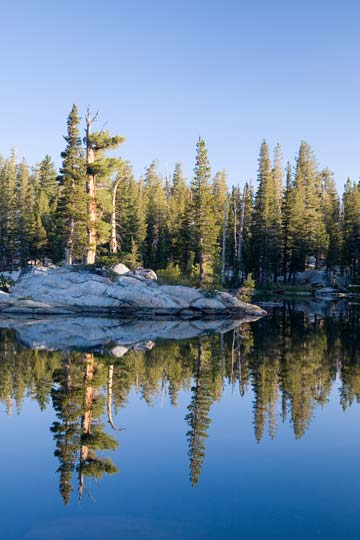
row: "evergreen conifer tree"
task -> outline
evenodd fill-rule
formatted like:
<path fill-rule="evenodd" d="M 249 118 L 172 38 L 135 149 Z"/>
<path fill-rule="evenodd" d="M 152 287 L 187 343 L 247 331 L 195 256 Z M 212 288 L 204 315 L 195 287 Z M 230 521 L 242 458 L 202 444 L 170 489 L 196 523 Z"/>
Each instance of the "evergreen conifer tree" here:
<path fill-rule="evenodd" d="M 322 196 L 321 201 L 323 220 L 328 238 L 328 247 L 326 255 L 326 267 L 333 270 L 340 261 L 341 247 L 340 222 L 340 201 L 337 192 L 333 173 L 327 168 L 320 172 L 321 174 Z"/>
<path fill-rule="evenodd" d="M 3 163 L 0 170 L 0 258 L 1 270 L 12 270 L 14 267 L 15 258 L 17 254 L 16 231 L 17 210 L 16 203 L 16 191 L 17 177 L 16 154 L 14 148 L 10 158 Z"/>
<path fill-rule="evenodd" d="M 76 105 L 73 105 L 72 109 L 68 117 L 67 126 L 67 134 L 64 138 L 66 142 L 66 147 L 61 156 L 63 160 L 59 178 L 60 190 L 56 211 L 56 225 L 59 248 L 56 255 L 57 260 L 62 258 L 65 251 L 66 264 L 72 264 L 73 260 L 82 260 L 87 246 L 88 215 L 87 210 L 88 199 L 85 192 L 86 180 L 86 164 L 80 136 L 80 120 Z"/>
<path fill-rule="evenodd" d="M 205 277 L 207 265 L 212 263 L 218 247 L 218 230 L 216 222 L 216 217 L 214 205 L 214 201 L 210 181 L 211 171 L 204 139 L 199 138 L 196 148 L 196 162 L 194 170 L 194 177 L 191 185 L 193 212 L 194 234 L 194 241 L 196 257 L 196 261 L 199 265 L 199 285 L 203 283 Z"/>
<path fill-rule="evenodd" d="M 263 140 L 260 150 L 258 174 L 258 188 L 256 193 L 254 210 L 252 236 L 253 236 L 253 254 L 255 265 L 257 278 L 260 283 L 265 283 L 271 276 L 274 270 L 274 253 L 276 249 L 277 238 L 275 236 L 274 232 L 277 227 L 278 216 L 277 199 L 277 193 L 271 168 L 271 164 L 267 142 Z"/>
<path fill-rule="evenodd" d="M 170 249 L 169 256 L 175 265 L 179 265 L 185 272 L 187 265 L 187 259 L 191 246 L 189 246 L 188 227 L 186 223 L 187 216 L 186 215 L 190 201 L 190 192 L 184 176 L 181 163 L 176 163 L 173 175 L 169 201 L 168 200 L 169 212 L 169 221 Z"/>
<path fill-rule="evenodd" d="M 86 151 L 86 171 L 87 175 L 86 190 L 88 197 L 88 209 L 87 230 L 88 240 L 85 257 L 87 264 L 93 264 L 95 261 L 99 233 L 98 224 L 99 219 L 97 205 L 97 183 L 100 181 L 104 182 L 112 174 L 118 170 L 122 163 L 121 159 L 106 157 L 105 152 L 116 149 L 125 139 L 119 135 L 112 136 L 109 131 L 104 130 L 92 132 L 92 126 L 97 117 L 97 113 L 93 118 L 88 108 L 86 119 L 86 135 L 84 140 Z"/>
<path fill-rule="evenodd" d="M 166 193 L 164 183 L 157 170 L 157 164 L 154 160 L 146 170 L 144 181 L 144 195 L 146 203 L 146 232 L 144 256 L 144 261 L 147 266 L 154 268 L 165 268 L 167 264 L 169 255 L 168 246 L 169 237 L 168 218 L 168 209 Z"/>

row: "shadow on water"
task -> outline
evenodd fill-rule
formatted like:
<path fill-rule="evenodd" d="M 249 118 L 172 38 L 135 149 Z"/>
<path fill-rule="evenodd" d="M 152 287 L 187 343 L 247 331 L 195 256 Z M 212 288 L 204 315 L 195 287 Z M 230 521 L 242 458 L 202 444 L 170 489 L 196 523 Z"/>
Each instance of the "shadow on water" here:
<path fill-rule="evenodd" d="M 24 396 L 29 396 L 38 403 L 42 410 L 51 405 L 57 415 L 51 427 L 58 462 L 59 492 L 65 504 L 75 495 L 80 501 L 85 494 L 92 500 L 92 484 L 108 474 L 115 474 L 118 470 L 111 457 L 121 437 L 126 437 L 119 412 L 126 405 L 129 394 L 134 389 L 149 406 L 157 399 L 167 399 L 175 406 L 182 388 L 190 389 L 186 415 L 189 468 L 189 480 L 194 487 L 199 483 L 204 458 L 213 402 L 220 400 L 225 388 L 230 387 L 244 396 L 250 392 L 253 397 L 253 422 L 255 439 L 260 443 L 267 432 L 273 440 L 276 436 L 278 422 L 288 419 L 296 438 L 301 438 L 307 430 L 316 407 L 326 405 L 335 380 L 340 380 L 340 403 L 344 410 L 360 398 L 360 306 L 346 304 L 324 314 L 318 309 L 305 310 L 303 305 L 287 302 L 270 310 L 269 316 L 254 322 L 241 324 L 197 321 L 196 325 L 171 321 L 134 321 L 124 324 L 116 322 L 87 323 L 83 320 L 59 322 L 52 321 L 6 321 L 7 328 L 0 329 L 0 398 L 9 416 L 15 407 L 19 413 Z M 114 520 L 103 527 L 113 527 L 126 538 L 137 538 L 134 524 Z M 27 534 L 26 539 L 43 538 L 45 533 L 40 531 Z M 60 538 L 59 533 L 51 533 L 52 538 Z M 149 523 L 149 538 L 154 524 Z"/>

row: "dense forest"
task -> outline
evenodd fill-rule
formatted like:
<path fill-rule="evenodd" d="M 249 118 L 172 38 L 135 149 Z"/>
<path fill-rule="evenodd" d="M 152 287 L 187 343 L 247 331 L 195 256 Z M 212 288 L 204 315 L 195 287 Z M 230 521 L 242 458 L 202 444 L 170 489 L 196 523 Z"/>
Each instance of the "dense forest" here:
<path fill-rule="evenodd" d="M 224 388 L 229 386 L 243 397 L 251 391 L 253 398 L 252 420 L 255 439 L 260 442 L 267 432 L 271 438 L 275 438 L 278 422 L 289 422 L 296 438 L 301 438 L 308 428 L 317 407 L 324 407 L 329 402 L 332 389 L 336 387 L 338 391 L 334 395 L 344 410 L 360 400 L 360 336 L 359 331 L 360 313 L 356 306 L 349 306 L 335 317 L 320 317 L 296 311 L 292 303 L 288 302 L 281 308 L 276 308 L 272 317 L 262 319 L 255 324 L 245 324 L 224 335 L 211 335 L 192 340 L 178 341 L 170 340 L 158 342 L 152 350 L 130 350 L 121 358 L 102 352 L 58 352 L 29 350 L 16 340 L 13 331 L 0 330 L 0 401 L 8 414 L 21 411 L 25 396 L 37 401 L 42 410 L 52 404 L 57 416 L 51 427 L 54 439 L 55 453 L 59 463 L 59 491 L 65 503 L 69 501 L 75 484 L 80 498 L 86 493 L 91 494 L 92 479 L 100 479 L 103 475 L 117 473 L 117 468 L 111 459 L 111 452 L 117 447 L 122 428 L 121 413 L 133 391 L 150 406 L 166 401 L 177 407 L 180 393 L 185 389 L 187 397 L 187 408 L 183 418 L 187 426 L 186 442 L 189 461 L 189 479 L 194 486 L 199 482 L 206 451 L 206 442 L 211 421 L 211 406 L 223 396 Z M 248 429 L 248 426 L 240 425 L 235 413 L 234 430 Z"/>
<path fill-rule="evenodd" d="M 181 163 L 176 164 L 173 174 L 162 178 L 155 161 L 148 166 L 143 177 L 135 179 L 130 162 L 112 156 L 124 139 L 107 131 L 93 129 L 98 116 L 87 111 L 83 136 L 79 112 L 74 104 L 69 115 L 61 168 L 57 171 L 49 154 L 31 170 L 25 160 L 18 161 L 15 150 L 8 159 L 0 160 L 0 271 L 11 270 L 30 264 L 47 263 L 68 263 L 105 264 L 120 261 L 131 267 L 141 265 L 155 269 L 162 275 L 174 281 L 205 285 L 224 284 L 236 286 L 252 277 L 260 284 L 282 281 L 290 284 L 296 273 L 311 267 L 338 270 L 354 282 L 360 278 L 360 183 L 347 179 L 341 198 L 337 192 L 333 174 L 328 168 L 319 170 L 309 143 L 302 141 L 295 162 L 283 164 L 280 144 L 275 147 L 273 157 L 265 140 L 261 143 L 256 186 L 248 181 L 241 189 L 237 184 L 231 187 L 225 169 L 212 174 L 204 139 L 197 142 L 193 177 L 188 181 L 184 176 Z"/>

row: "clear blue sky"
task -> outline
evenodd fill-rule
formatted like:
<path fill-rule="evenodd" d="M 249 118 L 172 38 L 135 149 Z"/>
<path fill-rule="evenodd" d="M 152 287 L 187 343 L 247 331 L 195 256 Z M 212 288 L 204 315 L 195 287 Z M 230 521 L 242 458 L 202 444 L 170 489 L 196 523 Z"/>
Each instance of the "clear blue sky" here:
<path fill-rule="evenodd" d="M 12 145 L 33 164 L 49 152 L 59 165 L 68 111 L 74 101 L 83 114 L 88 104 L 100 113 L 99 127 L 106 123 L 107 128 L 126 137 L 120 153 L 132 162 L 137 176 L 151 160 L 158 159 L 162 170 L 178 161 L 183 161 L 187 175 L 192 173 L 196 140 L 200 134 L 206 141 L 213 170 L 228 169 L 230 183 L 240 183 L 256 174 L 258 149 L 262 139 L 266 138 L 272 147 L 280 141 L 285 160 L 294 158 L 301 139 L 307 140 L 315 150 L 320 166 L 327 165 L 335 171 L 338 185 L 342 185 L 347 176 L 357 179 L 360 175 L 360 58 L 359 35 L 360 3 L 356 1 L 309 0 L 275 1 L 150 0 L 146 1 L 105 0 L 96 2 L 91 0 L 1 0 L 0 154 L 7 155 Z"/>

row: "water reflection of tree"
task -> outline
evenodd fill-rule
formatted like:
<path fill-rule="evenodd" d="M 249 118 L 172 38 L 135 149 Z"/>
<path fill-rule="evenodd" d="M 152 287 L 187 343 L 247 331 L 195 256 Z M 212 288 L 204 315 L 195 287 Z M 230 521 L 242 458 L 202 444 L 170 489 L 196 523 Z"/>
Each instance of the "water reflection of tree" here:
<path fill-rule="evenodd" d="M 328 336 L 322 320 L 316 318 L 310 319 L 302 313 L 284 309 L 278 316 L 267 320 L 265 325 L 260 324 L 254 328 L 254 341 L 256 345 L 249 358 L 254 395 L 254 419 L 256 440 L 260 441 L 263 435 L 266 418 L 268 418 L 270 436 L 275 437 L 276 413 L 277 404 L 281 406 L 281 416 L 284 421 L 289 414 L 296 438 L 301 437 L 305 432 L 312 416 L 313 410 L 316 405 L 325 403 L 329 394 L 336 370 L 332 369 L 333 357 L 327 346 Z"/>
<path fill-rule="evenodd" d="M 115 448 L 117 443 L 113 437 L 107 434 L 101 418 L 107 416 L 110 426 L 116 429 L 116 416 L 121 408 L 125 407 L 130 392 L 134 391 L 151 406 L 158 398 L 162 406 L 168 398 L 171 405 L 176 406 L 182 388 L 191 393 L 186 419 L 191 482 L 195 485 L 198 481 L 205 456 L 205 445 L 210 423 L 212 402 L 221 398 L 225 387 L 237 388 L 241 396 L 252 390 L 254 434 L 259 443 L 266 432 L 275 438 L 277 422 L 289 420 L 296 438 L 302 437 L 306 431 L 317 407 L 326 405 L 334 382 L 338 377 L 340 386 L 340 402 L 344 409 L 360 399 L 360 311 L 352 307 L 336 318 L 324 318 L 296 312 L 290 304 L 275 310 L 274 316 L 265 318 L 254 324 L 243 325 L 224 336 L 212 335 L 196 340 L 159 342 L 152 350 L 130 351 L 119 359 L 109 356 L 80 353 L 59 353 L 29 350 L 16 341 L 11 331 L 0 331 L 0 399 L 9 415 L 14 410 L 20 412 L 23 399 L 28 396 L 37 401 L 41 409 L 45 409 L 51 397 L 58 418 L 52 427 L 59 461 L 60 491 L 65 502 L 69 501 L 75 475 L 80 496 L 87 489 L 91 479 L 97 479 L 116 470 L 111 460 L 103 457 L 102 453 Z"/>
<path fill-rule="evenodd" d="M 79 497 L 81 498 L 85 490 L 91 497 L 89 489 L 86 483 L 86 478 L 98 480 L 106 473 L 111 474 L 118 471 L 110 458 L 99 455 L 99 451 L 114 450 L 118 443 L 113 437 L 104 432 L 104 425 L 100 420 L 106 405 L 104 394 L 101 390 L 106 384 L 106 367 L 102 362 L 96 361 L 92 353 L 82 355 L 69 353 L 65 353 L 62 367 L 56 370 L 54 377 L 55 385 L 52 391 L 53 405 L 58 417 L 51 427 L 56 443 L 55 455 L 59 458 L 60 492 L 65 503 L 69 503 L 70 495 L 73 489 L 72 482 L 74 471 L 77 471 Z"/>
<path fill-rule="evenodd" d="M 193 486 L 197 484 L 201 471 L 201 467 L 205 457 L 205 443 L 207 436 L 207 431 L 211 421 L 209 417 L 209 413 L 212 402 L 214 398 L 214 380 L 212 372 L 211 351 L 206 349 L 200 338 L 197 342 L 197 356 L 195 364 L 194 377 L 194 382 L 191 388 L 192 396 L 185 419 L 189 427 L 187 434 L 187 438 L 189 446 L 188 454 L 190 463 L 190 479 Z"/>

